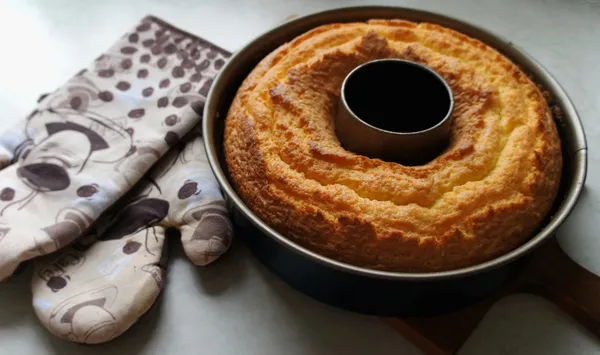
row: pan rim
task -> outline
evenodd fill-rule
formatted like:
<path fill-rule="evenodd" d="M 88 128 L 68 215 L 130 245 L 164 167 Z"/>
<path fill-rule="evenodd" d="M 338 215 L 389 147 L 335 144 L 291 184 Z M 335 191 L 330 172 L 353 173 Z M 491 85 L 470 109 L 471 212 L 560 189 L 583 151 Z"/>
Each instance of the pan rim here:
<path fill-rule="evenodd" d="M 525 51 L 507 39 L 478 26 L 452 17 L 433 12 L 404 7 L 380 6 L 353 6 L 323 11 L 296 18 L 274 27 L 252 40 L 230 58 L 215 79 L 207 96 L 203 114 L 204 144 L 210 166 L 222 190 L 239 211 L 257 228 L 268 237 L 273 239 L 281 245 L 294 252 L 326 266 L 356 275 L 380 279 L 403 281 L 437 281 L 470 276 L 495 269 L 521 258 L 541 245 L 552 236 L 573 210 L 583 189 L 587 173 L 587 146 L 583 126 L 574 105 L 565 91 L 556 80 L 541 64 Z M 238 61 L 242 61 L 257 46 L 280 31 L 287 30 L 312 22 L 332 23 L 337 21 L 319 20 L 342 15 L 357 13 L 355 21 L 363 21 L 358 18 L 375 18 L 368 13 L 394 13 L 395 18 L 422 18 L 421 22 L 446 23 L 452 24 L 451 28 L 464 33 L 459 27 L 480 35 L 466 34 L 486 42 L 481 37 L 492 39 L 504 48 L 495 48 L 512 60 L 505 52 L 510 51 L 513 56 L 521 56 L 520 60 L 526 63 L 529 69 L 534 69 L 545 82 L 545 88 L 550 91 L 563 112 L 564 120 L 572 131 L 569 138 L 573 140 L 576 147 L 570 157 L 573 163 L 573 178 L 564 195 L 563 199 L 551 220 L 526 242 L 507 253 L 482 263 L 458 269 L 434 272 L 420 273 L 400 272 L 369 269 L 342 262 L 319 254 L 297 244 L 275 230 L 255 215 L 234 190 L 220 162 L 214 136 L 215 121 L 218 117 L 219 97 L 226 83 L 231 80 L 230 72 Z"/>

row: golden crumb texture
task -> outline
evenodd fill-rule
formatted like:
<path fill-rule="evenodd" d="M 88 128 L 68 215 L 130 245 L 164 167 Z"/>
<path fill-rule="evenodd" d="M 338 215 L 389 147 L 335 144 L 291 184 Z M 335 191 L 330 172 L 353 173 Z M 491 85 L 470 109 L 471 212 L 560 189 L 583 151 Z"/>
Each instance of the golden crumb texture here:
<path fill-rule="evenodd" d="M 339 261 L 371 269 L 410 272 L 429 272 L 456 269 L 484 262 L 511 251 L 529 239 L 545 219 L 557 194 L 562 168 L 560 140 L 548 105 L 539 89 L 515 64 L 492 48 L 477 40 L 439 25 L 398 20 L 372 20 L 365 23 L 330 24 L 316 28 L 279 47 L 257 65 L 239 88 L 226 118 L 224 146 L 227 166 L 236 192 L 256 215 L 287 238 L 308 249 Z M 335 135 L 333 122 L 341 85 L 346 75 L 358 65 L 380 58 L 399 58 L 421 63 L 439 73 L 452 86 L 455 102 L 450 146 L 439 156 L 423 166 L 406 166 L 358 155 L 344 149 Z"/>

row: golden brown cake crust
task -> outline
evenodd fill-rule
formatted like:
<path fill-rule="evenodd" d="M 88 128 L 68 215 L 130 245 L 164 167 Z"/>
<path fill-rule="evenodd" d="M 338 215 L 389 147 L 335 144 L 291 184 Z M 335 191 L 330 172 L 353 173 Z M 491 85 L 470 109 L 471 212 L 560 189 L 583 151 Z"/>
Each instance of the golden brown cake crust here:
<path fill-rule="evenodd" d="M 227 115 L 224 145 L 227 165 L 237 192 L 257 216 L 288 238 L 309 249 L 334 259 L 363 267 L 394 271 L 423 272 L 455 269 L 486 261 L 512 250 L 527 240 L 547 215 L 558 190 L 562 166 L 560 142 L 549 108 L 540 91 L 517 66 L 493 49 L 479 41 L 438 25 L 397 20 L 373 20 L 366 23 L 334 24 L 318 27 L 283 45 L 261 61 L 241 85 Z M 345 76 L 358 65 L 379 58 L 401 58 L 419 62 L 437 71 L 452 87 L 455 97 L 454 121 L 450 146 L 443 154 L 425 165 L 410 167 L 357 155 L 342 148 L 334 133 L 333 120 L 341 84 Z"/>

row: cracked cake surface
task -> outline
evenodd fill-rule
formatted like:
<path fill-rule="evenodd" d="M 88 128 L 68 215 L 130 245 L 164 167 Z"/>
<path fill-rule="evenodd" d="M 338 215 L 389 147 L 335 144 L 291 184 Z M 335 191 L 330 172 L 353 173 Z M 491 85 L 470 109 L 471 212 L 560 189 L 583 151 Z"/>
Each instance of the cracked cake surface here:
<path fill-rule="evenodd" d="M 475 39 L 439 25 L 398 20 L 372 20 L 367 22 L 323 25 L 303 34 L 275 50 L 258 64 L 240 86 L 226 117 L 224 146 L 226 162 L 234 188 L 251 210 L 266 223 L 291 240 L 319 254 L 357 266 L 388 271 L 424 272 L 448 270 L 469 266 L 495 258 L 517 247 L 529 239 L 547 216 L 559 187 L 562 165 L 560 142 L 548 104 L 535 84 L 513 63 L 494 49 Z M 450 144 L 442 154 L 424 165 L 408 166 L 358 155 L 344 149 L 336 137 L 333 124 L 341 85 L 346 75 L 360 64 L 380 58 L 399 58 L 421 63 L 439 73 L 453 89 L 455 103 Z"/>

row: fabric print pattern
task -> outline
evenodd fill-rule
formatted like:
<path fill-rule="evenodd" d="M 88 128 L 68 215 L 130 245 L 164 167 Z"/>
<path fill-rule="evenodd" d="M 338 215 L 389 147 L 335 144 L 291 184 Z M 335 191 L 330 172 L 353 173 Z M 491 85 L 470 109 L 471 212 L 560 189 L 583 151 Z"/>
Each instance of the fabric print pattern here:
<path fill-rule="evenodd" d="M 72 296 L 60 304 L 52 311 L 49 321 L 49 327 L 55 332 L 60 334 L 65 338 L 74 341 L 93 342 L 95 338 L 107 336 L 109 337 L 117 332 L 116 318 L 108 309 L 113 305 L 118 295 L 118 289 L 113 285 L 108 285 L 79 294 Z M 86 324 L 86 317 L 90 314 L 94 314 L 96 321 L 92 324 Z"/>
<path fill-rule="evenodd" d="M 186 254 L 194 264 L 205 265 L 215 260 L 230 247 L 233 231 L 220 190 L 208 164 L 199 127 L 196 127 L 169 151 L 135 187 L 116 205 L 101 216 L 93 232 L 60 252 L 37 260 L 36 271 L 32 285 L 35 311 L 41 322 L 55 335 L 72 341 L 84 343 L 97 343 L 109 341 L 127 330 L 153 305 L 165 283 L 167 258 L 165 238 L 167 229 L 172 228 L 179 230 Z M 74 228 L 76 219 L 73 215 L 60 220 L 70 222 L 69 228 Z"/>
<path fill-rule="evenodd" d="M 200 121 L 201 108 L 214 77 L 229 55 L 226 51 L 151 17 L 147 17 L 100 56 L 87 68 L 82 70 L 57 90 L 42 97 L 36 109 L 24 120 L 0 138 L 0 186 L 0 225 L 3 229 L 0 239 L 0 280 L 7 278 L 22 261 L 53 252 L 81 236 L 106 209 L 120 198 L 172 147 Z M 60 214 L 68 208 L 72 209 L 70 214 Z"/>

